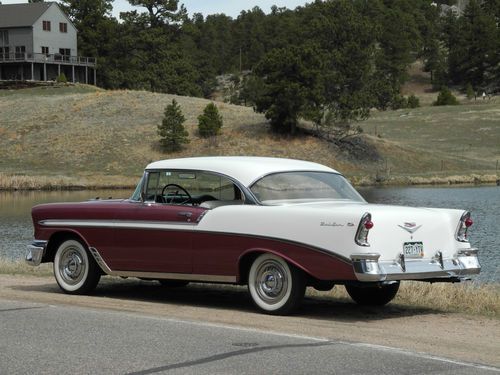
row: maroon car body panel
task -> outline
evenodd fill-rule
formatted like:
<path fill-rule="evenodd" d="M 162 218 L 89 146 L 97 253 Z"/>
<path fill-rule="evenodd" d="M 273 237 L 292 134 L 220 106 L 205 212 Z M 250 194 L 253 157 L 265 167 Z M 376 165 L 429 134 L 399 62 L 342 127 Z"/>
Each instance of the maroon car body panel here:
<path fill-rule="evenodd" d="M 242 278 L 240 274 L 240 262 L 246 254 L 254 252 L 267 252 L 277 254 L 319 280 L 356 280 L 355 276 L 350 262 L 306 245 L 294 243 L 285 240 L 226 233 L 196 231 L 197 222 L 201 220 L 206 209 L 198 207 L 137 202 L 128 200 L 112 201 L 101 200 L 78 203 L 50 204 L 35 206 L 32 211 L 35 230 L 35 239 L 40 240 L 50 240 L 54 234 L 62 232 L 71 232 L 81 237 L 88 247 L 95 248 L 112 271 L 129 271 L 224 276 L 234 276 L 238 282 Z M 49 227 L 43 224 L 48 220 L 64 222 L 64 225 L 51 223 Z"/>

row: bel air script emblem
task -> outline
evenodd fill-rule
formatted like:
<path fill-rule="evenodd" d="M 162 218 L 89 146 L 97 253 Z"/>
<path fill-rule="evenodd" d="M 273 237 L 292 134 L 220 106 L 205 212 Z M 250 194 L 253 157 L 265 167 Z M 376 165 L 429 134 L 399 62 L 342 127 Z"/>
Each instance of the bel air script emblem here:
<path fill-rule="evenodd" d="M 422 225 L 417 226 L 417 224 L 413 222 L 405 222 L 404 225 L 405 226 L 399 225 L 398 226 L 406 231 L 411 234 L 415 233 Z"/>

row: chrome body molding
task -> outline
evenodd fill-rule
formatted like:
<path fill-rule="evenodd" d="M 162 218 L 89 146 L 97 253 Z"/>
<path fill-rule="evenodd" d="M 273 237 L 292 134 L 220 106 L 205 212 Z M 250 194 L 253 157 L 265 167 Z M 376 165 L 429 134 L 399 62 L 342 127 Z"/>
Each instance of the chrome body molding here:
<path fill-rule="evenodd" d="M 90 252 L 104 273 L 111 276 L 126 277 L 132 277 L 152 279 L 161 279 L 182 280 L 191 281 L 210 282 L 233 283 L 237 282 L 236 276 L 212 275 L 189 274 L 177 273 L 147 272 L 112 270 L 103 259 L 96 248 L 90 247 Z"/>
<path fill-rule="evenodd" d="M 435 281 L 451 279 L 466 279 L 469 275 L 479 274 L 481 267 L 478 258 L 478 249 L 474 248 L 468 248 L 464 249 L 459 249 L 453 258 L 444 259 L 441 252 L 431 259 L 417 259 L 405 258 L 401 253 L 395 261 L 379 261 L 380 254 L 376 253 L 358 254 L 352 254 L 351 258 L 355 274 L 358 280 L 364 282 L 396 281 L 399 280 L 422 280 L 431 279 Z"/>
<path fill-rule="evenodd" d="M 28 265 L 33 266 L 39 266 L 41 263 L 42 259 L 45 254 L 45 252 L 48 241 L 36 240 L 29 246 L 25 257 L 25 261 Z"/>
<path fill-rule="evenodd" d="M 43 226 L 54 227 L 74 227 L 97 228 L 111 228 L 134 229 L 166 230 L 173 230 L 184 229 L 188 230 L 189 228 L 197 225 L 199 223 L 193 222 L 177 222 L 155 221 L 131 221 L 109 220 L 42 220 L 38 223 Z"/>

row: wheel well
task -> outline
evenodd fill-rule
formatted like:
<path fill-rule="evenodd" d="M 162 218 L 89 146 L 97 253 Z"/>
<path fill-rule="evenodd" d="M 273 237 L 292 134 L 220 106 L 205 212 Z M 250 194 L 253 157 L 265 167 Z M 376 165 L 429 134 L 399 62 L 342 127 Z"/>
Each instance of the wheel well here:
<path fill-rule="evenodd" d="M 46 252 L 43 259 L 43 262 L 53 262 L 54 260 L 55 254 L 60 244 L 66 240 L 71 239 L 75 239 L 80 241 L 85 245 L 85 241 L 78 235 L 72 232 L 56 232 L 51 236 L 47 245 Z"/>
<path fill-rule="evenodd" d="M 239 283 L 242 284 L 246 284 L 248 281 L 248 274 L 252 264 L 256 258 L 260 255 L 264 253 L 264 251 L 253 251 L 246 254 L 240 259 L 239 264 Z"/>
<path fill-rule="evenodd" d="M 260 250 L 256 250 L 250 252 L 246 254 L 240 259 L 239 264 L 239 280 L 238 278 L 240 284 L 246 284 L 248 281 L 248 275 L 253 262 L 259 256 L 266 253 L 274 254 L 274 252 L 270 251 Z M 307 272 L 286 259 L 286 258 L 279 254 L 275 254 L 276 255 L 282 258 L 292 267 L 296 268 L 304 273 L 308 285 L 312 285 L 321 281 L 316 279 Z"/>

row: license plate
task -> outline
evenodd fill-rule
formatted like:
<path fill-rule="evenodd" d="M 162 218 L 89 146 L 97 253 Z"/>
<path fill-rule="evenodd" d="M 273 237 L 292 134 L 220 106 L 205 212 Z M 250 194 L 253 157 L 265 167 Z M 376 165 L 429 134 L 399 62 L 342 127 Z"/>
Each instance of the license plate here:
<path fill-rule="evenodd" d="M 405 257 L 412 258 L 421 258 L 424 256 L 423 243 L 424 242 L 405 242 L 403 245 L 403 252 Z"/>

